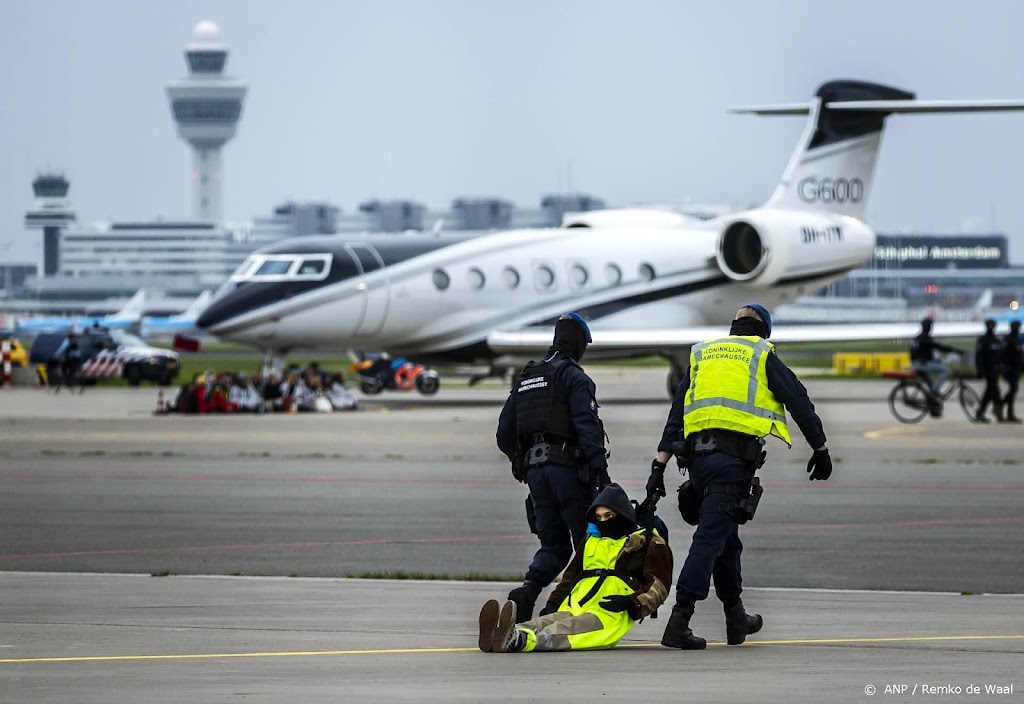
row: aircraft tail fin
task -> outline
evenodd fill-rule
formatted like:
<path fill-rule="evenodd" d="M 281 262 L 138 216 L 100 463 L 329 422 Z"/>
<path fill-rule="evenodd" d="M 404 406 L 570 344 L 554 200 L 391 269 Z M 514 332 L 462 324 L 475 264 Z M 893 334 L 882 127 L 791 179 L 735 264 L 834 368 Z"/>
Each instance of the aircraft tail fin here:
<path fill-rule="evenodd" d="M 1024 100 L 916 100 L 913 93 L 883 85 L 858 81 L 838 80 L 823 84 L 809 103 L 740 107 L 730 112 L 763 115 L 808 115 L 807 125 L 778 185 L 765 206 L 780 209 L 822 211 L 846 215 L 864 220 L 885 118 L 892 114 L 958 113 L 1024 110 Z"/>
<path fill-rule="evenodd" d="M 977 300 L 971 308 L 972 320 L 981 320 L 992 307 L 993 299 L 993 292 L 991 288 L 986 288 L 981 294 Z"/>
<path fill-rule="evenodd" d="M 146 300 L 146 289 L 139 289 L 123 307 L 118 311 L 110 316 L 110 319 L 120 321 L 124 320 L 131 321 L 140 321 L 145 310 Z"/>
<path fill-rule="evenodd" d="M 173 320 L 193 321 L 197 319 L 202 312 L 208 305 L 212 297 L 212 291 L 208 289 L 204 289 L 199 295 L 188 307 L 185 311 L 172 317 Z"/>

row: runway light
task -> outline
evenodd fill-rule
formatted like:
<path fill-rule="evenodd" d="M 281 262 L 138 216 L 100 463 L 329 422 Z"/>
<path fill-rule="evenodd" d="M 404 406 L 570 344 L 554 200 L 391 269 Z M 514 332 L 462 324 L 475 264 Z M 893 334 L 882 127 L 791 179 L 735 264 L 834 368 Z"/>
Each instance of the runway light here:
<path fill-rule="evenodd" d="M 1016 311 L 1017 311 L 1019 307 L 1019 302 L 1016 300 L 1014 300 L 1010 302 L 1009 306 L 1011 310 Z"/>

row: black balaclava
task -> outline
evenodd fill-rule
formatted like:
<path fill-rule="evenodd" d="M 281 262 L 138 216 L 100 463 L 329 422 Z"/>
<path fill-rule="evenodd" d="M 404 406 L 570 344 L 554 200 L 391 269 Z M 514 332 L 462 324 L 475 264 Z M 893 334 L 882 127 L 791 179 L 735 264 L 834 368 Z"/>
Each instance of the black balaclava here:
<path fill-rule="evenodd" d="M 734 335 L 748 336 L 752 335 L 767 339 L 768 331 L 766 324 L 762 321 L 753 317 L 741 317 L 732 321 L 729 334 Z"/>
<path fill-rule="evenodd" d="M 578 363 L 581 359 L 587 347 L 587 336 L 581 325 L 571 318 L 561 318 L 556 321 L 553 342 L 548 352 L 548 358 L 555 352 L 562 352 Z"/>
<path fill-rule="evenodd" d="M 636 516 L 635 511 L 625 491 L 616 483 L 610 483 L 601 491 L 588 510 L 587 517 L 588 522 L 596 526 L 602 537 L 616 539 L 621 538 L 637 530 Z M 596 510 L 597 506 L 604 506 L 613 510 L 618 514 L 615 518 L 602 522 L 596 520 Z"/>

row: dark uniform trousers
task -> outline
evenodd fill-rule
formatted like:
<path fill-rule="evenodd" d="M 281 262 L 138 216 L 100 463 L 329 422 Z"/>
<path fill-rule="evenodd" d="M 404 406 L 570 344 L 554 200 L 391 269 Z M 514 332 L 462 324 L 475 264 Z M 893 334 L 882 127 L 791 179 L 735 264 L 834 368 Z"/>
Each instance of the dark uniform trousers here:
<path fill-rule="evenodd" d="M 534 505 L 536 527 L 541 546 L 535 555 L 527 571 L 526 580 L 546 586 L 562 573 L 573 555 L 574 546 L 579 545 L 586 536 L 588 510 L 596 496 L 595 489 L 579 479 L 577 469 L 555 464 L 543 464 L 530 469 L 526 477 Z"/>
<path fill-rule="evenodd" d="M 734 604 L 742 592 L 741 562 L 742 544 L 738 535 L 739 524 L 733 516 L 719 509 L 721 504 L 734 505 L 747 494 L 754 474 L 752 464 L 721 452 L 693 458 L 688 469 L 691 480 L 699 496 L 704 496 L 705 488 L 711 484 L 726 484 L 736 486 L 736 494 L 715 491 L 702 499 L 701 513 L 688 554 L 678 578 L 676 599 L 679 604 L 687 604 L 706 599 L 713 575 L 717 597 L 727 606 Z"/>
<path fill-rule="evenodd" d="M 986 383 L 979 410 L 979 414 L 984 412 L 990 403 L 999 413 L 1002 402 L 999 385 L 999 379 L 1000 375 L 998 370 L 986 371 L 982 376 Z"/>

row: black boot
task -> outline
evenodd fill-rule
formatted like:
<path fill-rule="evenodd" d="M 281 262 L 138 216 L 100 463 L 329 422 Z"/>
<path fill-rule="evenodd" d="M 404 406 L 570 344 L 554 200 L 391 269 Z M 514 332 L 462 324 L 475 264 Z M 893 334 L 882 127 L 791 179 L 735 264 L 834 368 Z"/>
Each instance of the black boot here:
<path fill-rule="evenodd" d="M 694 612 L 694 605 L 682 605 L 676 604 L 673 608 L 661 642 L 663 646 L 672 648 L 687 649 L 706 649 L 706 639 L 695 636 L 689 626 L 689 622 Z"/>
<path fill-rule="evenodd" d="M 542 587 L 531 581 L 525 581 L 523 585 L 510 591 L 507 598 L 515 603 L 517 608 L 517 624 L 531 620 L 536 601 L 542 591 Z"/>
<path fill-rule="evenodd" d="M 745 611 L 742 601 L 738 600 L 732 607 L 725 608 L 727 643 L 731 645 L 736 645 L 744 643 L 746 636 L 760 631 L 763 625 L 763 619 L 759 614 L 748 615 Z"/>

